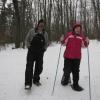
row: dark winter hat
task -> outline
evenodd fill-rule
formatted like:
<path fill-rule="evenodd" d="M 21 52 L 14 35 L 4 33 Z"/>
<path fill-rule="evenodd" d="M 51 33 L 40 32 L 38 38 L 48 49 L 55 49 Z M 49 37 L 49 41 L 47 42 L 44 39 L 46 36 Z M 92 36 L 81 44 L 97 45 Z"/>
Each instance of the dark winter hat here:
<path fill-rule="evenodd" d="M 76 23 L 73 27 L 73 31 L 74 31 L 76 27 L 80 27 L 82 30 L 82 27 L 80 23 Z"/>

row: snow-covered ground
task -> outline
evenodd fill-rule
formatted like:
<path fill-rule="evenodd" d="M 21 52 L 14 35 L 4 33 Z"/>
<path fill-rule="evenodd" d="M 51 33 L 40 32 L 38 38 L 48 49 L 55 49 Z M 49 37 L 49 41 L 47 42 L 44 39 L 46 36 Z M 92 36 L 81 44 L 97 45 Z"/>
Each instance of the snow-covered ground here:
<path fill-rule="evenodd" d="M 38 87 L 33 84 L 31 91 L 26 91 L 24 88 L 25 70 L 26 65 L 26 61 L 27 49 L 13 49 L 13 50 L 9 47 L 5 50 L 0 51 L 0 100 L 89 100 L 89 85 L 88 62 L 87 49 L 82 49 L 82 57 L 80 69 L 80 79 L 79 83 L 85 90 L 81 92 L 79 92 L 73 91 L 69 85 L 64 87 L 60 84 L 62 75 L 63 73 L 63 54 L 65 47 L 62 47 L 61 55 L 60 60 L 57 77 L 56 84 L 55 88 L 54 95 L 51 95 L 53 87 L 54 79 L 56 71 L 58 58 L 60 48 L 60 44 L 55 44 L 51 46 L 50 46 L 45 53 L 44 58 L 44 69 L 42 74 L 41 75 L 41 80 L 42 86 Z M 94 41 L 90 41 L 89 49 L 90 57 L 91 79 L 91 86 L 92 100 L 100 100 L 100 42 L 93 40 Z"/>

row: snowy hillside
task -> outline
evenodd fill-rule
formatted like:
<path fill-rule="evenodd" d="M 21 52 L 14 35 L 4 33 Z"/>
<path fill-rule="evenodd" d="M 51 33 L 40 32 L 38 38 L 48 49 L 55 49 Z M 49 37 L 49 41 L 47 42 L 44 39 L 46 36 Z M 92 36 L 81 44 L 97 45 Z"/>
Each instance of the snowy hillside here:
<path fill-rule="evenodd" d="M 62 75 L 63 73 L 63 54 L 65 47 L 62 47 L 61 55 L 60 60 L 57 77 L 55 89 L 53 97 L 51 94 L 52 92 L 54 79 L 56 71 L 58 56 L 60 48 L 60 44 L 55 44 L 51 46 L 50 46 L 45 53 L 44 58 L 44 69 L 42 74 L 41 75 L 41 80 L 42 86 L 38 87 L 34 85 L 32 87 L 31 91 L 26 91 L 24 88 L 24 84 L 26 61 L 27 49 L 14 49 L 8 48 L 5 50 L 0 51 L 0 100 L 89 100 L 89 85 L 88 64 L 87 49 L 82 49 L 82 56 L 80 72 L 80 84 L 84 89 L 84 91 L 80 92 L 73 91 L 69 85 L 64 87 L 60 84 Z M 92 96 L 92 100 L 100 100 L 100 42 L 99 42 L 95 40 L 90 42 L 89 48 L 90 58 L 91 76 L 91 82 Z"/>

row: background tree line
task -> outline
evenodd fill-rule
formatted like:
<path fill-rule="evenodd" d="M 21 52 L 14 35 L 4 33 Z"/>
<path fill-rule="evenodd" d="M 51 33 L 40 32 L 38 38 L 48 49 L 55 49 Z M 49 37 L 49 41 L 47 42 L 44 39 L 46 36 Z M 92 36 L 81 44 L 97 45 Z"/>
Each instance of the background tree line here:
<path fill-rule="evenodd" d="M 71 29 L 72 25 L 77 21 L 81 22 L 84 28 L 84 33 L 85 33 L 91 38 L 100 40 L 100 0 L 89 0 L 91 1 L 85 0 L 12 0 L 8 5 L 7 2 L 9 0 L 1 0 L 0 3 L 0 44 L 11 43 L 15 43 L 15 47 L 17 48 L 22 47 L 24 48 L 25 46 L 24 42 L 26 34 L 27 34 L 30 28 L 35 27 L 38 20 L 42 18 L 44 19 L 46 23 L 46 27 L 49 37 L 50 41 L 58 41 L 60 36 Z"/>

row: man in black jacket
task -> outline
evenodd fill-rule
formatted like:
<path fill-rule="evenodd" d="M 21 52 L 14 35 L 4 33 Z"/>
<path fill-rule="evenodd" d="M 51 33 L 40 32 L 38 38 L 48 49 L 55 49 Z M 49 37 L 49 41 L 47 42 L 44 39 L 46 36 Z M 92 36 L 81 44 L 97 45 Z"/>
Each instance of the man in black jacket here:
<path fill-rule="evenodd" d="M 41 20 L 43 19 L 39 20 L 37 27 L 35 29 L 31 29 L 26 37 L 26 42 L 25 40 L 26 45 L 28 48 L 27 61 L 25 73 L 25 89 L 31 89 L 32 85 L 32 77 L 33 79 L 33 83 L 38 86 L 41 85 L 40 80 L 40 74 L 42 73 L 43 67 L 43 56 L 45 51 L 46 51 L 48 44 L 48 35 L 44 28 L 44 24 L 45 24 L 43 20 Z M 35 62 L 35 70 L 33 75 L 33 68 Z"/>

